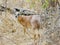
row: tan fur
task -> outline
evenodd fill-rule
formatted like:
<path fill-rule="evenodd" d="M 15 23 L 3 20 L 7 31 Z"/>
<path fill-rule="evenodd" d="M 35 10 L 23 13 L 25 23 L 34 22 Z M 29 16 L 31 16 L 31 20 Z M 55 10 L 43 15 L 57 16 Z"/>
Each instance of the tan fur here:
<path fill-rule="evenodd" d="M 42 25 L 40 23 L 40 16 L 38 15 L 31 15 L 29 16 L 18 16 L 18 20 L 21 25 L 23 25 L 24 29 L 24 33 L 26 33 L 26 29 L 29 28 L 33 28 L 34 31 L 37 29 L 37 30 L 42 29 Z M 34 40 L 36 40 L 36 34 L 34 34 Z M 38 34 L 39 39 L 40 38 L 40 34 Z M 39 31 L 38 30 L 38 32 L 39 32 Z M 35 33 L 36 32 L 34 32 L 34 33 Z"/>

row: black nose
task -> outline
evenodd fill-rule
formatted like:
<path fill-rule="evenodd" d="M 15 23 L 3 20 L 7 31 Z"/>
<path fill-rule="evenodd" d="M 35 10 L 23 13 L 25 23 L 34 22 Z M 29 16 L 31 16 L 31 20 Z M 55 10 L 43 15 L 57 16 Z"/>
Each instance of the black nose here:
<path fill-rule="evenodd" d="M 17 18 L 19 16 L 14 16 Z"/>

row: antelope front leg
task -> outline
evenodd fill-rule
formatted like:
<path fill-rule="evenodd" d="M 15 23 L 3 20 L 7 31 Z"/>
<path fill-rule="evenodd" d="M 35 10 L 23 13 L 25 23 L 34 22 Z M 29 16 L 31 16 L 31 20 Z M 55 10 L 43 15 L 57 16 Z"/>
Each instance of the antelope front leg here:
<path fill-rule="evenodd" d="M 24 36 L 26 32 L 26 28 L 24 26 Z"/>
<path fill-rule="evenodd" d="M 24 29 L 24 35 L 29 33 L 26 31 L 28 30 L 25 26 Z"/>

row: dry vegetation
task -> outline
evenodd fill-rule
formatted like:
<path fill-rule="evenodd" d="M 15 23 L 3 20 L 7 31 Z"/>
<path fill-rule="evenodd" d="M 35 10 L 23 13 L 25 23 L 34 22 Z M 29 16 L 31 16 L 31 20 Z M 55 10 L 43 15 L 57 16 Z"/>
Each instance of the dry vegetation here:
<path fill-rule="evenodd" d="M 40 32 L 40 39 L 36 41 L 39 43 L 37 45 L 60 45 L 60 10 L 59 10 L 59 7 L 56 8 L 55 11 L 53 11 L 51 12 L 52 9 L 50 9 L 50 11 L 48 12 L 48 14 L 46 14 L 47 11 L 46 10 L 43 11 L 42 8 L 40 7 L 41 6 L 41 3 L 40 3 L 41 1 L 38 1 L 37 0 L 35 1 L 35 0 L 33 0 L 29 2 L 29 1 L 28 2 L 26 0 L 19 0 L 17 1 L 17 0 L 7 0 L 7 3 L 6 0 L 0 0 L 0 5 L 4 5 L 5 6 L 7 5 L 7 7 L 12 8 L 13 9 L 14 7 L 17 7 L 18 8 L 32 9 L 32 10 L 36 10 L 38 13 L 41 13 L 41 16 L 43 21 L 42 22 L 44 26 L 44 29 L 42 30 L 40 29 L 39 33 Z M 23 26 L 17 21 L 17 19 L 16 19 L 14 14 L 11 14 L 7 11 L 6 12 L 0 12 L 0 45 L 36 45 L 34 44 L 34 39 L 33 38 L 34 31 L 29 29 L 29 28 L 28 31 L 27 30 L 28 34 L 26 34 L 24 35 Z M 32 6 L 29 5 L 34 4 Z M 35 4 L 35 5 L 34 5 Z M 27 5 L 27 6 L 26 5 Z"/>

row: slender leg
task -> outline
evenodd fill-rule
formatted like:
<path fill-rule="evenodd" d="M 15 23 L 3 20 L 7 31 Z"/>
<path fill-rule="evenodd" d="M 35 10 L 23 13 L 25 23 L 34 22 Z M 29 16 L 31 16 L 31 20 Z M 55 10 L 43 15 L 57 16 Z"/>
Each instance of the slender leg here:
<path fill-rule="evenodd" d="M 38 31 L 37 30 L 33 30 L 35 31 L 34 34 L 34 45 L 37 45 L 38 33 Z"/>
<path fill-rule="evenodd" d="M 39 33 L 40 33 L 38 28 L 38 38 L 40 39 L 40 34 Z"/>
<path fill-rule="evenodd" d="M 24 26 L 24 36 L 26 32 L 26 28 Z"/>
<path fill-rule="evenodd" d="M 28 28 L 24 28 L 24 35 L 28 34 L 26 35 L 30 36 L 29 33 L 28 31 L 27 33 Z"/>
<path fill-rule="evenodd" d="M 28 30 L 25 26 L 24 29 L 24 35 L 27 34 L 28 34 L 27 31 Z"/>
<path fill-rule="evenodd" d="M 40 37 L 39 30 L 35 30 L 34 38 L 34 42 L 35 44 L 33 45 L 38 45 L 38 41 L 39 43 Z"/>
<path fill-rule="evenodd" d="M 38 44 L 36 45 L 39 45 L 40 39 L 41 34 L 39 34 L 40 33 L 38 29 L 38 41 L 37 42 Z"/>

